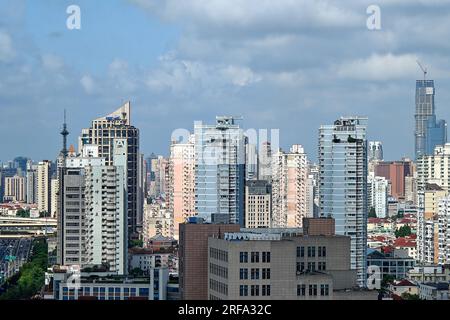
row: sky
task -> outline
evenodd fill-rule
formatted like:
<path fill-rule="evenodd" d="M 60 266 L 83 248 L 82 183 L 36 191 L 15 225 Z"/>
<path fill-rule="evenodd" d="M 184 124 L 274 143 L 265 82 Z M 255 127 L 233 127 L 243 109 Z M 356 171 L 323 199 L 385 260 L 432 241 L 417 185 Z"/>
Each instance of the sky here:
<path fill-rule="evenodd" d="M 450 0 L 182 0 L 0 0 L 0 163 L 25 155 L 35 160 L 55 159 L 61 147 L 60 130 L 66 108 L 70 133 L 69 143 L 76 145 L 81 129 L 89 127 L 92 119 L 108 114 L 127 101 L 131 101 L 133 125 L 141 131 L 141 152 L 168 155 L 172 132 L 180 128 L 192 131 L 195 120 L 213 124 L 216 115 L 242 116 L 241 126 L 246 129 L 280 129 L 280 146 L 287 150 L 291 144 L 302 144 L 312 160 L 316 159 L 319 127 L 323 124 L 331 124 L 341 115 L 359 115 L 369 117 L 368 139 L 382 141 L 386 160 L 393 160 L 413 156 L 414 142 L 415 80 L 424 78 L 416 60 L 420 60 L 428 69 L 428 78 L 435 80 L 437 116 L 450 122 Z M 366 11 L 369 5 L 378 5 L 381 13 L 381 30 L 369 30 L 366 22 L 370 15 Z M 78 5 L 81 13 L 81 29 L 69 30 L 66 24 L 69 15 L 66 11 L 69 5 Z"/>

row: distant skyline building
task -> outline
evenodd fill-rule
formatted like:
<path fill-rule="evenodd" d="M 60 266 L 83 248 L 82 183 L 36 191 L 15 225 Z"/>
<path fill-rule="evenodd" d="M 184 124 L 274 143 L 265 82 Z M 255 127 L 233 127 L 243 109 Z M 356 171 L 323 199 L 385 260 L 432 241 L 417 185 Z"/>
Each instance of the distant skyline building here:
<path fill-rule="evenodd" d="M 257 148 L 256 144 L 249 142 L 247 137 L 245 138 L 246 142 L 245 144 L 246 158 L 246 180 L 257 180 L 258 178 L 258 155 Z"/>
<path fill-rule="evenodd" d="M 26 198 L 26 178 L 22 176 L 16 175 L 13 177 L 6 177 L 5 180 L 5 188 L 3 200 L 6 201 L 21 202 L 25 202 Z"/>
<path fill-rule="evenodd" d="M 267 141 L 261 144 L 259 152 L 258 173 L 258 178 L 259 180 L 263 180 L 271 182 L 272 178 L 272 167 L 271 169 L 272 161 L 272 150 L 271 143 Z"/>
<path fill-rule="evenodd" d="M 382 143 L 379 141 L 370 141 L 369 144 L 368 153 L 368 157 L 369 161 L 383 161 L 384 158 L 383 151 Z"/>
<path fill-rule="evenodd" d="M 388 197 L 389 181 L 382 177 L 373 176 L 369 175 L 368 182 L 368 204 L 370 209 L 374 208 L 375 213 L 378 218 L 386 218 L 388 211 Z"/>
<path fill-rule="evenodd" d="M 45 160 L 38 163 L 37 174 L 37 200 L 38 210 L 41 212 L 45 212 L 49 213 L 51 208 L 51 161 Z"/>
<path fill-rule="evenodd" d="M 272 223 L 273 227 L 282 228 L 291 228 L 302 227 L 303 218 L 309 217 L 313 217 L 313 212 L 310 212 L 310 206 L 308 200 L 310 196 L 308 192 L 309 183 L 308 179 L 309 173 L 309 166 L 307 156 L 302 145 L 293 145 L 288 153 L 281 150 L 272 155 Z"/>
<path fill-rule="evenodd" d="M 379 177 L 383 177 L 391 182 L 391 193 L 390 195 L 398 200 L 401 200 L 405 198 L 405 181 L 406 177 L 410 176 L 414 176 L 415 168 L 414 163 L 409 159 L 406 158 L 401 161 L 387 161 L 377 162 L 374 167 L 374 175 Z"/>
<path fill-rule="evenodd" d="M 138 238 L 139 232 L 142 228 L 144 195 L 139 193 L 143 189 L 139 185 L 140 181 L 139 174 L 140 171 L 139 166 L 141 165 L 139 149 L 140 139 L 139 129 L 133 126 L 131 120 L 131 103 L 127 102 L 117 110 L 107 116 L 98 118 L 92 121 L 91 127 L 86 129 L 82 129 L 82 133 L 79 139 L 79 154 L 85 145 L 97 145 L 100 158 L 105 158 L 107 167 L 113 165 L 114 146 L 114 142 L 116 138 L 127 140 L 127 148 L 126 152 L 127 158 L 127 188 L 128 198 L 127 202 L 128 218 L 128 235 L 134 239 Z"/>
<path fill-rule="evenodd" d="M 450 191 L 450 142 L 442 146 L 436 146 L 433 154 L 420 157 L 417 162 L 417 181 L 418 191 L 424 190 L 427 184 L 434 183 L 438 185 L 448 192 Z"/>
<path fill-rule="evenodd" d="M 266 180 L 252 180 L 246 182 L 245 203 L 245 228 L 268 228 L 272 227 L 272 187 Z"/>
<path fill-rule="evenodd" d="M 432 154 L 436 146 L 445 144 L 447 141 L 447 124 L 445 120 L 436 121 L 435 92 L 434 80 L 416 80 L 416 92 L 415 103 L 416 107 L 415 122 L 415 153 L 416 159 L 424 155 L 428 155 Z"/>
<path fill-rule="evenodd" d="M 336 234 L 351 237 L 351 267 L 357 271 L 358 284 L 362 287 L 366 287 L 367 218 L 368 214 L 367 189 L 368 161 L 366 133 L 367 127 L 367 118 L 357 117 L 342 117 L 330 125 L 322 125 L 319 130 L 320 201 L 320 216 L 335 218 Z"/>
<path fill-rule="evenodd" d="M 185 222 L 187 218 L 195 215 L 195 160 L 194 139 L 194 135 L 190 135 L 189 141 L 183 143 L 174 141 L 171 143 L 169 163 L 168 193 L 167 198 L 168 207 L 173 216 L 174 237 L 178 240 L 179 232 L 179 224 Z"/>
<path fill-rule="evenodd" d="M 244 203 L 246 158 L 245 153 L 245 141 L 243 131 L 236 122 L 236 118 L 225 116 L 216 116 L 216 124 L 210 125 L 196 122 L 194 127 L 195 141 L 195 202 L 197 215 L 209 221 L 219 221 L 244 225 Z"/>

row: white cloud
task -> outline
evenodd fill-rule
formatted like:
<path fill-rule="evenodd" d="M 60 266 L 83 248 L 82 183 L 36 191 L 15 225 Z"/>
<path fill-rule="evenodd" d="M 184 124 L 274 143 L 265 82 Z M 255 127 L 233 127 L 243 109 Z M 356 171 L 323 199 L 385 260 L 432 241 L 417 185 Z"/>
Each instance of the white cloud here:
<path fill-rule="evenodd" d="M 45 54 L 41 57 L 42 59 L 42 63 L 44 67 L 50 71 L 56 71 L 61 70 L 64 66 L 64 62 L 62 58 L 58 56 L 51 54 Z"/>
<path fill-rule="evenodd" d="M 12 40 L 9 34 L 2 30 L 0 30 L 0 62 L 8 62 L 12 60 L 15 56 L 15 49 L 14 51 Z"/>
<path fill-rule="evenodd" d="M 84 75 L 80 80 L 80 82 L 83 88 L 87 94 L 91 94 L 94 93 L 96 87 L 94 79 L 89 75 Z"/>
<path fill-rule="evenodd" d="M 385 55 L 373 54 L 368 58 L 344 63 L 337 68 L 336 72 L 339 77 L 346 78 L 364 80 L 374 80 L 378 81 L 402 78 L 414 78 L 417 74 L 417 57 L 411 54 L 399 55 L 394 55 L 390 53 Z"/>

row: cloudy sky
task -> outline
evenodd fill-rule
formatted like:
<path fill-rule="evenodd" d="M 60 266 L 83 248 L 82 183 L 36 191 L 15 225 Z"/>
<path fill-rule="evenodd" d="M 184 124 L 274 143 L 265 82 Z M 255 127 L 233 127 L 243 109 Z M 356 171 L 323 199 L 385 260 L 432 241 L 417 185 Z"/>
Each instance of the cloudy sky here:
<path fill-rule="evenodd" d="M 317 157 L 317 131 L 321 124 L 329 124 L 341 115 L 357 114 L 369 117 L 369 138 L 383 141 L 386 159 L 395 159 L 413 155 L 414 97 L 415 81 L 423 76 L 416 62 L 417 58 L 429 68 L 429 77 L 436 80 L 438 118 L 450 119 L 450 0 L 189 0 L 0 0 L 0 162 L 21 155 L 38 160 L 55 158 L 60 148 L 59 130 L 62 122 L 63 110 L 67 108 L 71 143 L 75 144 L 81 128 L 89 126 L 92 119 L 113 111 L 125 101 L 131 100 L 133 108 L 133 124 L 141 129 L 141 149 L 146 155 L 152 152 L 167 155 L 171 133 L 178 128 L 192 129 L 195 119 L 213 123 L 215 115 L 239 115 L 243 117 L 242 126 L 246 128 L 266 129 L 279 128 L 282 148 L 288 148 L 292 144 L 303 144 L 313 160 Z M 81 30 L 70 30 L 66 28 L 67 6 L 75 4 L 81 8 Z M 369 30 L 366 25 L 368 5 L 377 4 L 381 10 L 381 30 Z"/>

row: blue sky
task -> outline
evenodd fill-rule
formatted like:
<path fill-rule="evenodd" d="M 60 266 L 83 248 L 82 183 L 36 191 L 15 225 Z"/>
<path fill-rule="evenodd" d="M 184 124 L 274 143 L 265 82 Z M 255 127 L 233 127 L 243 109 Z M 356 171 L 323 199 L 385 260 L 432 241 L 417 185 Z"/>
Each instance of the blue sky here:
<path fill-rule="evenodd" d="M 171 132 L 178 128 L 192 129 L 194 120 L 212 122 L 217 114 L 242 115 L 244 128 L 280 129 L 281 146 L 286 149 L 292 144 L 303 144 L 312 159 L 316 159 L 318 127 L 330 123 L 341 115 L 357 114 L 369 117 L 369 139 L 382 140 L 387 160 L 413 155 L 414 95 L 415 80 L 423 77 L 415 61 L 420 60 L 429 67 L 429 75 L 436 80 L 437 117 L 450 120 L 450 42 L 450 0 L 377 0 L 381 10 L 381 31 L 371 31 L 366 28 L 367 8 L 374 1 L 358 0 L 339 1 L 329 0 L 207 0 L 0 0 L 0 161 L 6 161 L 20 155 L 38 160 L 55 158 L 60 148 L 59 132 L 64 108 L 68 110 L 70 142 L 75 144 L 82 127 L 88 127 L 92 119 L 111 112 L 128 100 L 132 101 L 134 125 L 141 129 L 141 148 L 144 153 L 168 154 Z M 81 9 L 82 30 L 67 30 L 66 25 L 66 7 L 76 3 Z"/>

